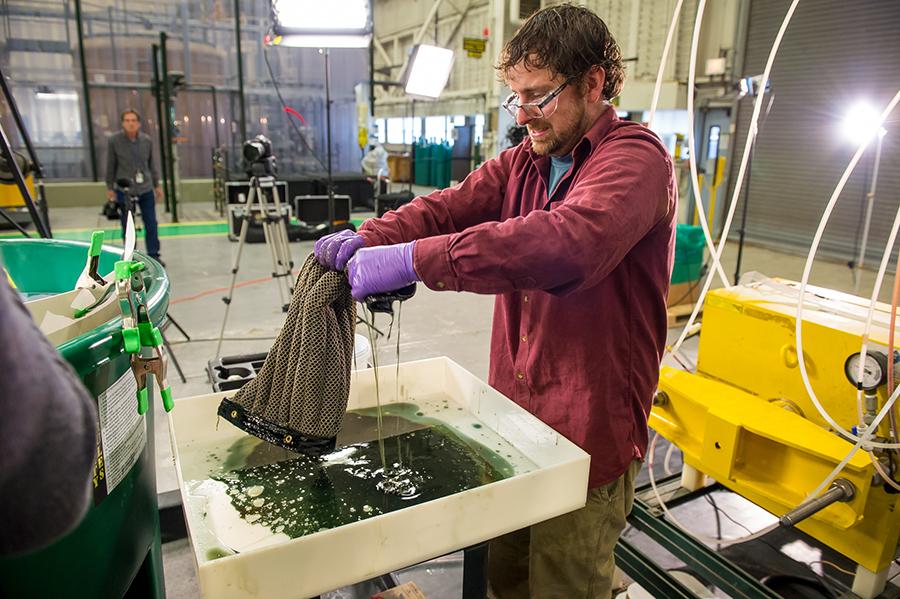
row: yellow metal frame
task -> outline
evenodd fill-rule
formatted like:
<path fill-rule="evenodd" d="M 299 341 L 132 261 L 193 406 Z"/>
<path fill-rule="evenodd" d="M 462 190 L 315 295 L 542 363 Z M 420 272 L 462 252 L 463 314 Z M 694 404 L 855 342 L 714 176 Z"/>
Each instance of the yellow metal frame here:
<path fill-rule="evenodd" d="M 0 184 L 0 208 L 25 208 L 25 203 L 24 198 L 16 185 Z M 36 193 L 33 175 L 29 174 L 26 178 L 26 185 L 32 197 L 36 199 Z"/>
<path fill-rule="evenodd" d="M 650 426 L 683 450 L 685 462 L 779 517 L 802 502 L 850 451 L 854 445 L 830 431 L 806 394 L 798 369 L 794 333 L 797 302 L 782 291 L 797 286 L 789 281 L 779 281 L 780 290 L 760 284 L 710 292 L 705 307 L 696 375 L 664 366 L 660 380 L 660 400 L 651 413 Z M 875 573 L 887 567 L 893 558 L 900 538 L 899 496 L 886 493 L 880 485 L 871 485 L 875 471 L 867 455 L 859 450 L 839 475 L 851 481 L 857 492 L 852 501 L 831 506 L 799 524 L 799 528 Z M 856 391 L 843 374 L 846 357 L 860 350 L 863 324 L 849 315 L 865 315 L 867 301 L 828 290 L 810 288 L 812 305 L 804 309 L 804 351 L 813 389 L 830 414 L 847 429 L 857 422 Z M 881 323 L 873 329 L 872 343 L 885 343 L 888 330 Z M 883 317 L 889 308 L 879 305 Z"/>

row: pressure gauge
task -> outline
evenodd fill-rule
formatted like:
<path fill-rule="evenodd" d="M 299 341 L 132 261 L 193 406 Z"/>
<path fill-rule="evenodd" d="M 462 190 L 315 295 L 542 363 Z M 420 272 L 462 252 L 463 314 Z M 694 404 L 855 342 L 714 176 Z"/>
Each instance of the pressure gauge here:
<path fill-rule="evenodd" d="M 867 352 L 864 363 L 861 384 L 863 390 L 868 392 L 873 391 L 885 383 L 887 376 L 887 358 L 882 352 Z M 849 356 L 845 363 L 845 375 L 852 385 L 857 386 L 858 381 L 861 353 L 858 352 Z"/>

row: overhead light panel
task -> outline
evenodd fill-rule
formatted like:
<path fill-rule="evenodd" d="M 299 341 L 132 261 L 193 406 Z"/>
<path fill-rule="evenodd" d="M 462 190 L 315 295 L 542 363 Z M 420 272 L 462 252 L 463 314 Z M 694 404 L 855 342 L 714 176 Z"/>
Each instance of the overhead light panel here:
<path fill-rule="evenodd" d="M 404 80 L 405 93 L 416 98 L 431 99 L 437 99 L 446 87 L 454 60 L 454 52 L 449 49 L 425 44 L 421 44 L 414 47 L 409 61 Z"/>
<path fill-rule="evenodd" d="M 371 6 L 369 0 L 272 0 L 273 35 L 271 43 L 277 45 L 300 47 L 333 48 L 357 48 L 368 47 L 372 34 Z"/>
<path fill-rule="evenodd" d="M 49 86 L 42 85 L 35 88 L 35 97 L 39 100 L 77 100 L 78 96 L 76 92 L 72 91 L 67 91 L 57 92 L 52 90 Z"/>

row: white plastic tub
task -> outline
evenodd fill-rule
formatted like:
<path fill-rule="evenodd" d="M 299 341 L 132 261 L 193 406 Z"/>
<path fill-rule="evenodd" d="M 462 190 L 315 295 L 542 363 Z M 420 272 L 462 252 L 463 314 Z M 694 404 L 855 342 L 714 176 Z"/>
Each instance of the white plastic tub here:
<path fill-rule="evenodd" d="M 217 423 L 216 408 L 227 392 L 180 399 L 170 418 L 171 437 L 183 502 L 203 596 L 208 598 L 255 597 L 306 598 L 452 552 L 582 507 L 586 501 L 589 455 L 448 358 L 437 358 L 400 365 L 400 386 L 396 384 L 395 365 L 378 368 L 382 402 L 409 401 L 473 439 L 506 447 L 516 472 L 512 477 L 417 505 L 293 539 L 238 518 L 237 513 L 222 496 L 197 498 L 197 489 L 209 464 L 210 446 L 228 447 L 246 434 L 223 420 Z M 372 407 L 375 403 L 373 369 L 355 371 L 348 409 Z M 240 547 L 238 554 L 209 559 L 209 538 L 228 538 L 231 547 Z"/>

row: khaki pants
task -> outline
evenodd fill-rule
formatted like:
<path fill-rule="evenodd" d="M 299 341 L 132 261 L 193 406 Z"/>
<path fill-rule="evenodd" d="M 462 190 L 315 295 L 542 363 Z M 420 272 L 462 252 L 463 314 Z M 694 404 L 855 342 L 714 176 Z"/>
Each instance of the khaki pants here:
<path fill-rule="evenodd" d="M 635 478 L 641 467 L 641 462 L 636 460 L 620 478 L 605 486 L 589 490 L 586 507 L 498 538 L 490 542 L 488 572 L 491 587 L 497 599 L 606 599 L 611 597 L 614 571 L 614 548 L 625 525 L 633 503 Z"/>

